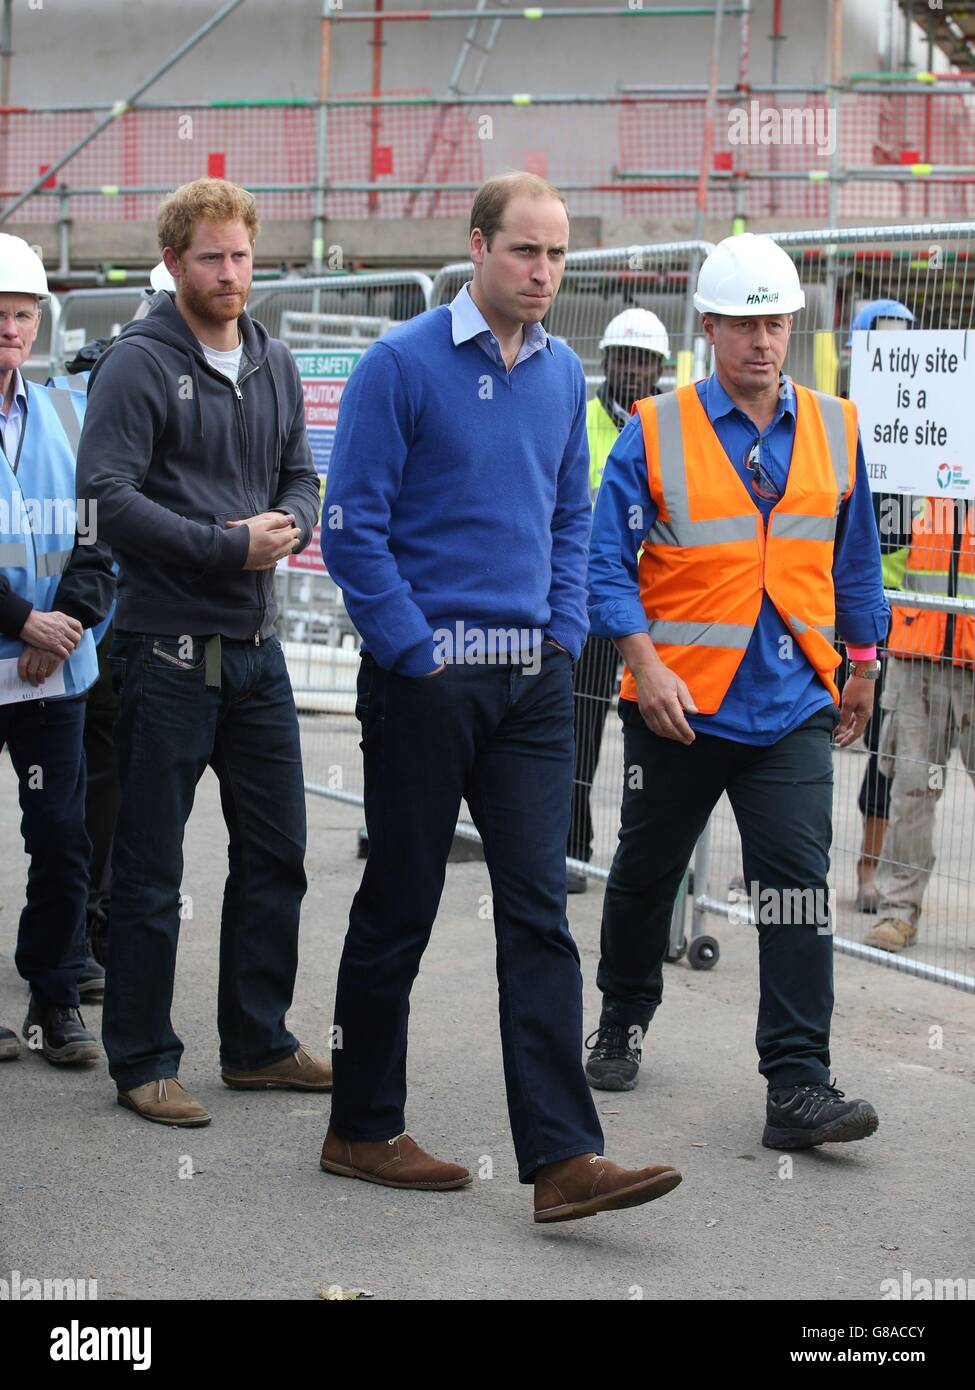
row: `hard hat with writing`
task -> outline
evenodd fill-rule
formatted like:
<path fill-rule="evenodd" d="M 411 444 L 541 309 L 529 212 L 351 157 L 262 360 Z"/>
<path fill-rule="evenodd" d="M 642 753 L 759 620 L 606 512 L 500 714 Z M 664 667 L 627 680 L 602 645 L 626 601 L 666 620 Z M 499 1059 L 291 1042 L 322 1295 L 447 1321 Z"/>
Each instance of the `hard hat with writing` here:
<path fill-rule="evenodd" d="M 154 294 L 162 289 L 172 293 L 176 292 L 176 283 L 163 262 L 159 262 L 152 270 L 149 276 L 151 291 Z"/>
<path fill-rule="evenodd" d="M 891 299 L 880 299 L 866 303 L 855 315 L 851 325 L 851 331 L 846 343 L 847 348 L 852 346 L 854 331 L 872 329 L 879 319 L 887 318 L 904 320 L 908 322 L 914 322 L 914 315 L 902 302 Z"/>
<path fill-rule="evenodd" d="M 599 345 L 600 350 L 610 347 L 621 347 L 645 350 L 656 353 L 665 358 L 669 357 L 669 341 L 667 332 L 662 322 L 653 312 L 643 308 L 630 308 L 615 316 L 607 325 Z"/>
<path fill-rule="evenodd" d="M 694 304 L 699 311 L 739 317 L 791 313 L 805 307 L 805 298 L 794 263 L 785 251 L 768 237 L 751 233 L 743 233 L 722 240 L 706 258 L 700 270 Z"/>
<path fill-rule="evenodd" d="M 0 233 L 0 292 L 33 295 L 42 300 L 50 298 L 46 275 L 41 259 L 26 241 L 14 235 Z"/>

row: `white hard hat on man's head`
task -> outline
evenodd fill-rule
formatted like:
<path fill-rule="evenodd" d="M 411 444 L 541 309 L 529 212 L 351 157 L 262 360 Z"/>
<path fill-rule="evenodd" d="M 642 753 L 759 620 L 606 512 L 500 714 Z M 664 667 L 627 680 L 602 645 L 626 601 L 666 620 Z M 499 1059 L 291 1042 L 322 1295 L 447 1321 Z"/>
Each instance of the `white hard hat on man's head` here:
<path fill-rule="evenodd" d="M 0 233 L 0 293 L 17 293 L 36 296 L 41 300 L 49 299 L 49 294 L 46 273 L 41 259 L 26 241 L 14 235 Z"/>
<path fill-rule="evenodd" d="M 610 347 L 622 347 L 647 350 L 668 358 L 670 354 L 668 334 L 663 323 L 653 312 L 643 308 L 629 308 L 616 316 L 608 323 L 599 346 L 600 350 Z"/>
<path fill-rule="evenodd" d="M 785 251 L 768 237 L 750 233 L 744 233 L 722 240 L 707 257 L 700 270 L 694 304 L 699 311 L 732 316 L 766 316 L 793 312 L 805 307 L 805 298 L 794 263 Z"/>
<path fill-rule="evenodd" d="M 164 262 L 159 262 L 152 270 L 149 277 L 151 289 L 154 293 L 164 289 L 175 294 L 177 288 L 174 279 L 166 267 Z"/>

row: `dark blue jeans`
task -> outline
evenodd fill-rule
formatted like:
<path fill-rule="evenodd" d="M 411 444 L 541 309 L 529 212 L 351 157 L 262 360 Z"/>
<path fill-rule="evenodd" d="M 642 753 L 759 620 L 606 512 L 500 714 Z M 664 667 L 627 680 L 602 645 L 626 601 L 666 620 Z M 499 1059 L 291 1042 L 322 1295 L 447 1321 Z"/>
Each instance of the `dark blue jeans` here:
<path fill-rule="evenodd" d="M 697 841 L 722 793 L 727 791 L 742 840 L 744 876 L 756 911 L 759 953 L 760 999 L 756 1037 L 760 1072 L 772 1087 L 829 1081 L 829 1034 L 833 1001 L 832 952 L 826 884 L 831 836 L 833 706 L 816 713 L 797 729 L 771 746 L 757 747 L 698 733 L 690 747 L 650 732 L 633 701 L 621 700 L 625 777 L 619 841 L 605 892 L 597 984 L 603 996 L 602 1019 L 629 1027 L 649 1024 L 662 997 L 662 971 L 675 895 Z M 640 779 L 628 774 L 640 768 Z"/>
<path fill-rule="evenodd" d="M 300 906 L 305 890 L 306 817 L 299 733 L 291 686 L 279 641 L 274 637 L 261 644 L 223 640 L 220 688 L 206 685 L 204 640 L 116 632 L 110 660 L 121 705 L 115 734 L 121 795 L 112 859 L 112 913 L 102 1035 L 112 1076 L 121 1090 L 177 1073 L 183 1049 L 170 1018 L 181 911 L 184 830 L 200 777 L 209 763 L 218 777 L 223 812 L 229 833 L 229 864 L 221 920 L 218 1019 L 221 1064 L 245 1070 L 270 1065 L 294 1052 L 299 1043 L 284 1025 L 295 983 Z M 203 896 L 203 885 L 187 884 L 189 898 Z"/>
<path fill-rule="evenodd" d="M 0 706 L 0 748 L 6 746 L 18 777 L 24 846 L 30 858 L 25 905 L 21 914 L 15 960 L 19 972 L 29 983 L 33 993 L 41 1002 L 78 1007 L 77 977 L 85 963 L 85 908 L 88 890 L 88 866 L 91 848 L 84 824 L 85 768 L 83 752 L 84 698 L 74 697 L 56 700 L 42 700 Z"/>
<path fill-rule="evenodd" d="M 572 663 L 565 653 L 546 643 L 536 675 L 517 665 L 452 665 L 436 678 L 403 677 L 386 671 L 365 655 L 359 675 L 357 713 L 362 725 L 365 808 L 370 854 L 353 904 L 336 987 L 332 1126 L 341 1137 L 362 1140 L 388 1139 L 405 1131 L 407 1032 L 410 992 L 437 913 L 461 798 L 465 797 L 483 842 L 493 893 L 503 1061 L 511 1127 L 522 1182 L 540 1166 L 578 1153 L 602 1151 L 602 1135 L 582 1066 L 582 987 L 578 952 L 567 925 L 565 858 L 573 763 Z"/>

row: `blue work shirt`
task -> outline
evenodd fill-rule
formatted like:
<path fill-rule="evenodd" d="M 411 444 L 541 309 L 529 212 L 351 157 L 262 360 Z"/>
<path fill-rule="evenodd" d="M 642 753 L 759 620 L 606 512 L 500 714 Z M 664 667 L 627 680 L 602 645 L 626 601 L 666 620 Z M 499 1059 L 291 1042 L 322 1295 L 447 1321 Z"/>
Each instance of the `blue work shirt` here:
<path fill-rule="evenodd" d="M 588 574 L 590 630 L 601 637 L 620 637 L 648 630 L 648 620 L 639 596 L 638 544 L 656 519 L 657 509 L 651 498 L 641 421 L 635 414 L 623 429 L 608 458 L 594 513 Z M 832 703 L 832 697 L 786 627 L 766 592 L 746 653 L 717 712 L 685 716 L 695 731 L 754 745 L 768 745 L 784 737 L 818 710 Z M 849 646 L 869 647 L 885 640 L 891 611 L 883 595 L 879 541 L 862 449 L 858 438 L 855 487 L 838 512 L 832 569 L 838 634 Z M 755 491 L 746 460 L 757 439 L 761 469 L 781 498 L 786 489 L 795 435 L 796 397 L 791 380 L 784 375 L 775 417 L 763 432 L 733 403 L 715 373 L 695 385 L 720 442 L 768 527 L 768 518 L 778 499 L 764 498 Z"/>
<path fill-rule="evenodd" d="M 9 411 L 4 410 L 3 403 L 0 399 L 0 443 L 12 468 L 17 460 L 20 440 L 28 408 L 26 391 L 20 370 L 14 369 L 14 392 Z"/>

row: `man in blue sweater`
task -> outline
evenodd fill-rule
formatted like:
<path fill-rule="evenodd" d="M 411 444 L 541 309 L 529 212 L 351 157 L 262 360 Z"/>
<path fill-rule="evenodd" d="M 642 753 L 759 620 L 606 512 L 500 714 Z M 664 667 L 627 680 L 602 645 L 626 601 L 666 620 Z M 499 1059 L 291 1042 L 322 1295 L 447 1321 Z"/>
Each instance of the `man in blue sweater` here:
<path fill-rule="evenodd" d="M 561 282 L 569 230 L 564 202 L 551 184 L 520 172 L 489 180 L 477 194 L 470 219 L 473 280 L 453 300 L 403 325 L 368 350 L 344 392 L 328 479 L 329 529 L 323 529 L 323 554 L 363 640 L 356 713 L 361 722 L 369 858 L 353 905 L 336 988 L 333 1107 L 320 1165 L 330 1172 L 396 1187 L 441 1190 L 469 1185 L 469 1171 L 423 1152 L 405 1132 L 408 998 L 439 907 L 448 852 L 463 797 L 481 834 L 493 888 L 504 1070 L 520 1180 L 535 1185 L 535 1221 L 567 1220 L 651 1200 L 676 1187 L 681 1177 L 670 1165 L 627 1171 L 601 1157 L 602 1135 L 580 1063 L 582 1003 L 579 958 L 565 918 L 565 856 L 573 762 L 572 666 L 586 637 L 585 560 L 590 524 L 585 382 L 579 359 L 540 326 Z"/>

